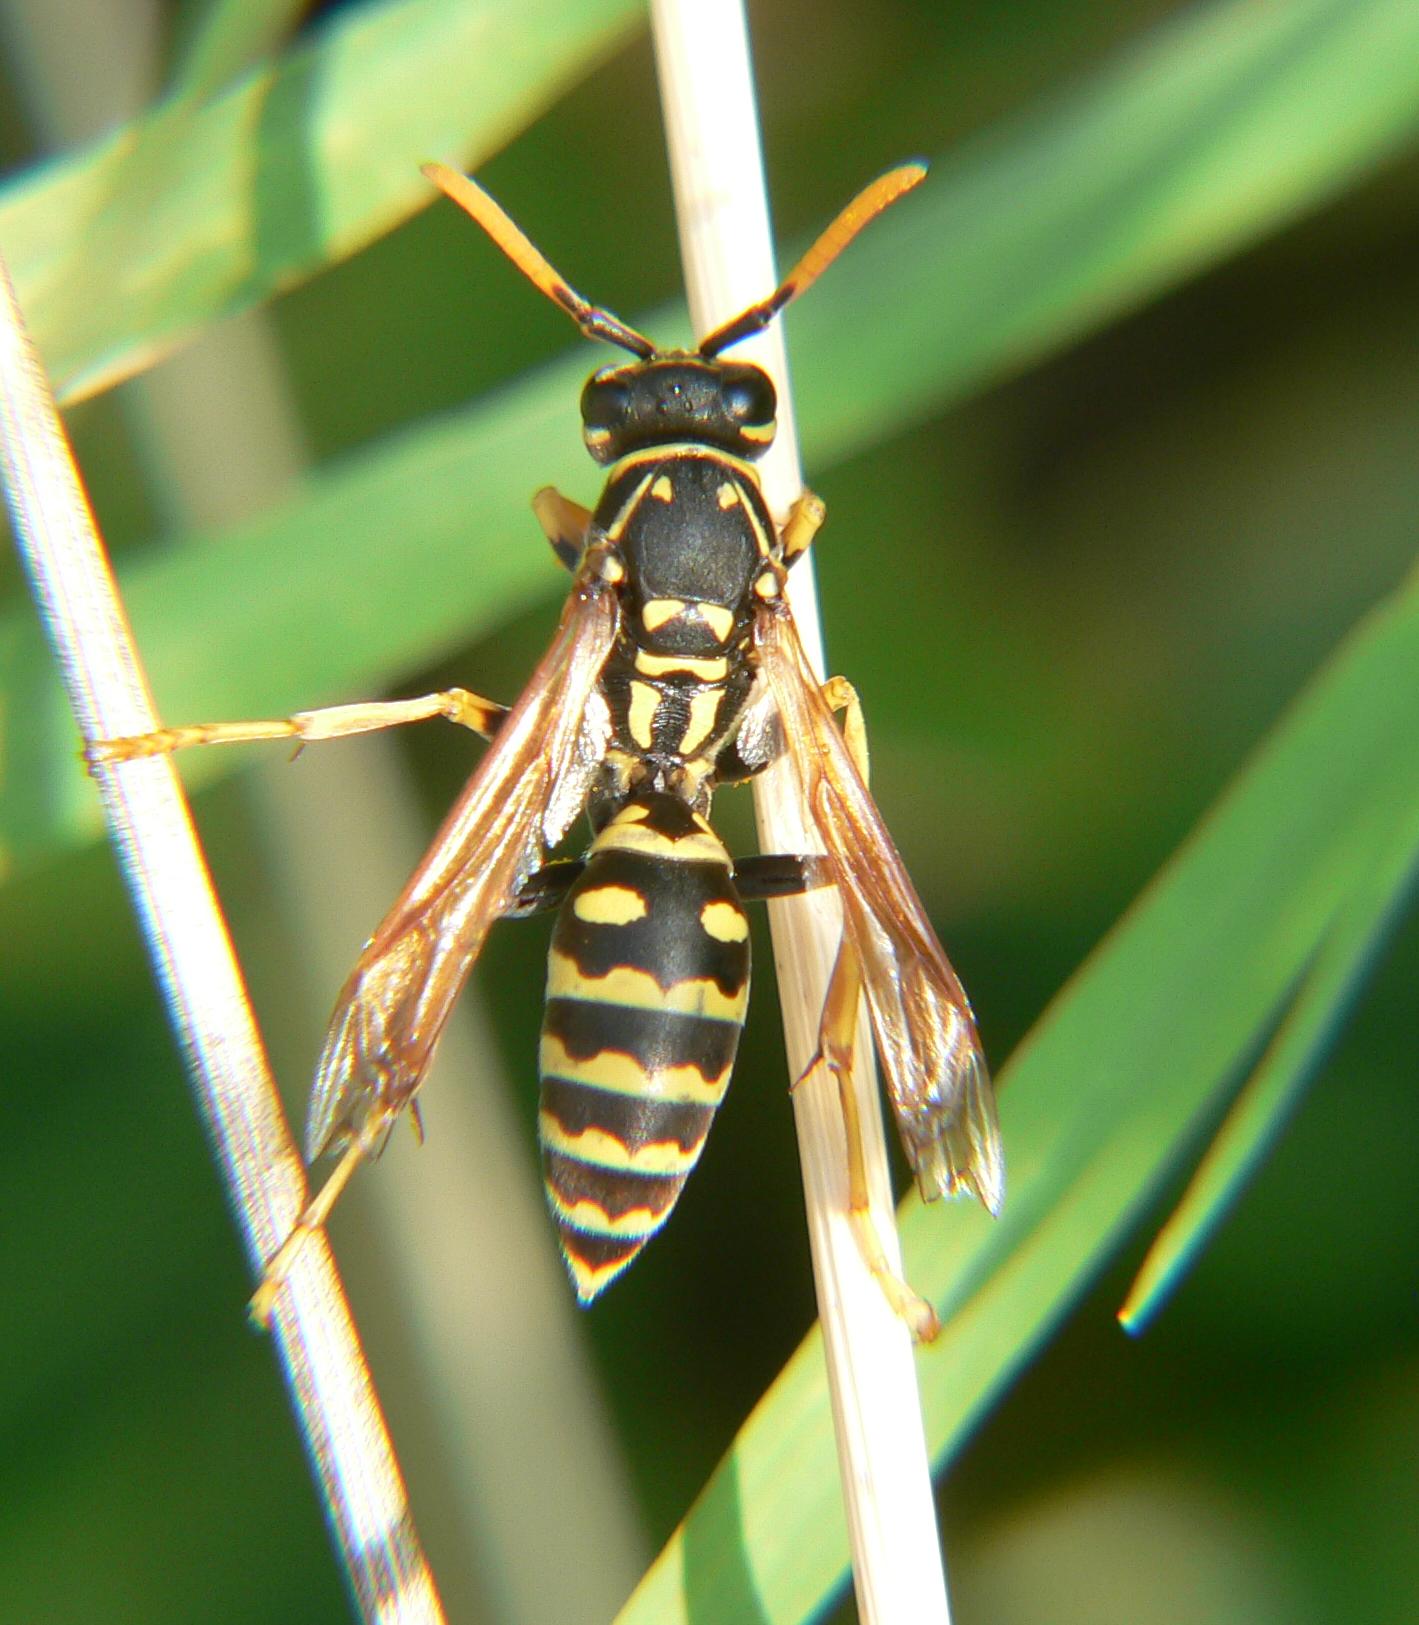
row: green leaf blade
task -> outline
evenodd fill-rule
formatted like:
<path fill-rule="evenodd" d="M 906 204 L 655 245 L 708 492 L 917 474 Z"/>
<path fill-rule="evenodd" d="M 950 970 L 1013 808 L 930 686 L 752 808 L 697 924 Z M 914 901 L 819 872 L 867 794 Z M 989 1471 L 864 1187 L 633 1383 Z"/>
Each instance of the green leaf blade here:
<path fill-rule="evenodd" d="M 627 0 L 530 0 L 515 8 L 500 0 L 394 0 L 339 15 L 310 42 L 207 106 L 163 103 L 125 130 L 12 184 L 0 200 L 0 235 L 31 331 L 61 394 L 89 393 L 142 367 L 205 322 L 249 306 L 362 247 L 433 198 L 417 164 L 430 156 L 477 159 L 493 151 L 624 37 L 640 11 Z"/>
<path fill-rule="evenodd" d="M 1413 135 L 1419 104 L 1419 10 L 1387 0 L 1339 5 L 1311 0 L 1293 8 L 1218 5 L 1165 29 L 1054 106 L 940 165 L 925 188 L 874 226 L 793 315 L 796 388 L 802 434 L 814 467 L 858 451 L 1141 300 L 1328 194 Z M 335 465 L 313 486 L 310 512 L 297 501 L 184 563 L 178 546 L 152 564 L 152 611 L 134 611 L 160 692 L 175 695 L 183 716 L 249 714 L 265 706 L 261 694 L 231 692 L 226 676 L 271 665 L 290 672 L 280 707 L 306 706 L 338 693 L 370 694 L 447 645 L 449 624 L 464 616 L 471 628 L 526 607 L 546 580 L 523 503 L 540 483 L 586 484 L 574 453 L 574 398 L 587 363 L 581 347 L 523 384 L 526 431 L 546 434 L 541 464 L 506 439 L 501 397 L 411 430 L 369 456 Z M 39 730 L 0 826 L 0 861 L 16 864 L 98 831 L 86 786 L 74 778 L 72 734 L 50 709 L 39 710 Z M 348 637 L 340 647 L 365 653 L 348 661 L 322 639 L 288 639 L 278 623 L 363 625 L 398 534 L 440 583 L 424 604 L 402 594 L 398 641 Z M 176 685 L 202 635 L 158 623 L 206 602 L 223 602 L 236 648 L 213 680 Z M 40 653 L 31 634 L 0 620 L 0 678 Z M 348 480 L 339 550 L 317 544 L 340 481 Z M 391 155 L 382 186 L 424 183 Z M 352 80 L 370 71 L 364 41 L 348 45 Z M 665 311 L 637 325 L 673 339 L 676 317 Z M 1145 180 L 1171 150 L 1170 177 L 1140 199 Z M 406 48 L 411 65 L 438 35 L 432 25 Z M 280 604 L 265 590 L 277 565 L 286 576 Z M 505 472 L 526 469 L 523 490 L 513 493 Z M 1201 117 L 1218 104 L 1231 111 L 1226 121 Z M 1155 92 L 1160 106 L 1146 121 L 1140 111 Z M 1327 50 L 1342 83 L 1327 84 Z M 198 771 L 232 771 L 232 757 Z M 86 170 L 67 184 L 97 184 Z M 489 598 L 490 571 L 504 596 Z"/>
<path fill-rule="evenodd" d="M 1370 618 L 1327 666 L 1227 795 L 1051 1006 L 1002 1074 L 1002 1114 L 1010 1183 L 1005 1212 L 995 1224 L 966 1209 L 944 1214 L 909 1199 L 900 1215 L 908 1276 L 941 1312 L 945 1331 L 918 1364 L 932 1457 L 942 1464 L 1118 1245 L 1217 1105 L 1345 905 L 1365 915 L 1368 936 L 1394 910 L 1419 851 L 1419 592 L 1412 591 Z M 832 1467 L 831 1423 L 814 1332 L 758 1407 L 703 1495 L 621 1616 L 623 1623 L 729 1621 L 707 1576 L 740 1575 L 764 1622 L 803 1620 L 824 1604 L 845 1574 L 846 1548 Z M 1400 855 L 1375 886 L 1374 842 L 1383 831 L 1383 851 Z"/>
<path fill-rule="evenodd" d="M 1222 1221 L 1274 1143 L 1321 1060 L 1337 1027 L 1413 890 L 1419 833 L 1404 827 L 1386 849 L 1386 828 L 1376 831 L 1376 855 L 1368 882 L 1362 879 L 1340 908 L 1263 1058 L 1238 1097 L 1178 1205 L 1156 1238 L 1117 1317 L 1124 1328 L 1135 1335 L 1143 1333 Z"/>

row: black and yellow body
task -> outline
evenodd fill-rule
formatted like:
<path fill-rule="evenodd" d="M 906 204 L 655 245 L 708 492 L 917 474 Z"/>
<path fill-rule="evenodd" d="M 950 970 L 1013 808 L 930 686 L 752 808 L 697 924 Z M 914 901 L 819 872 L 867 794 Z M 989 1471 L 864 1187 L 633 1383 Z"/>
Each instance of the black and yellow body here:
<path fill-rule="evenodd" d="M 775 535 L 756 479 L 746 463 L 710 449 L 684 445 L 656 447 L 616 463 L 593 522 L 614 545 L 626 578 L 620 585 L 621 631 L 603 675 L 601 690 L 610 707 L 613 730 L 598 797 L 593 797 L 592 818 L 597 821 L 601 796 L 611 807 L 639 783 L 670 791 L 702 809 L 707 807 L 713 778 L 743 776 L 732 759 L 720 772 L 719 754 L 731 741 L 754 680 L 749 651 L 755 580 L 775 554 Z"/>
<path fill-rule="evenodd" d="M 697 1160 L 730 1078 L 747 1004 L 750 968 L 748 922 L 736 891 L 729 854 L 704 819 L 674 794 L 655 791 L 628 800 L 594 840 L 583 871 L 562 904 L 551 945 L 540 1057 L 541 1095 L 539 1126 L 547 1194 L 578 1296 L 587 1302 L 625 1268 L 667 1218 Z"/>
<path fill-rule="evenodd" d="M 633 359 L 594 373 L 581 395 L 584 443 L 607 477 L 594 511 L 546 488 L 533 506 L 573 585 L 551 646 L 510 709 L 460 688 L 409 699 L 334 707 L 271 721 L 191 725 L 91 746 L 91 761 L 105 765 L 194 745 L 256 739 L 329 739 L 443 715 L 491 742 L 425 857 L 362 953 L 338 1000 L 311 1090 L 307 1155 L 343 1148 L 342 1161 L 271 1261 L 252 1311 L 264 1320 L 303 1241 L 320 1228 L 355 1166 L 378 1151 L 398 1115 L 413 1104 L 457 995 L 493 922 L 557 906 L 541 1047 L 541 1135 L 547 1193 L 579 1298 L 592 1299 L 663 1224 L 696 1162 L 731 1073 L 749 990 L 749 944 L 742 902 L 832 885 L 842 905 L 843 935 L 823 1004 L 814 1062 L 838 1080 L 847 1146 L 848 1200 L 867 1264 L 919 1336 L 931 1336 L 935 1315 L 892 1271 L 870 1225 L 863 1145 L 850 1081 L 860 998 L 865 996 L 902 1140 L 924 1197 L 972 1192 L 994 1213 L 1003 1197 L 1003 1166 L 990 1082 L 969 1005 L 868 791 L 865 730 L 854 690 L 840 677 L 822 684 L 803 650 L 784 591 L 787 572 L 822 523 L 822 504 L 805 492 L 779 525 L 769 514 L 754 463 L 774 441 L 776 398 L 767 373 L 721 352 L 763 328 L 818 277 L 865 224 L 923 178 L 914 164 L 881 175 L 840 213 L 770 296 L 708 334 L 695 351 L 667 351 L 576 293 L 494 201 L 468 178 L 434 164 L 424 170 L 588 336 L 617 344 Z M 822 847 L 820 854 L 756 856 L 734 863 L 706 821 L 715 787 L 745 778 L 786 756 Z M 594 836 L 585 860 L 548 860 L 584 809 Z"/>
<path fill-rule="evenodd" d="M 730 1076 L 745 1012 L 749 979 L 748 923 L 735 888 L 731 858 L 705 819 L 715 785 L 764 765 L 739 755 L 739 723 L 755 679 L 751 640 L 756 595 L 781 567 L 781 548 L 751 461 L 773 438 L 774 391 L 765 374 L 745 365 L 672 352 L 595 375 L 582 398 L 586 441 L 609 472 L 582 546 L 604 549 L 603 572 L 619 600 L 618 635 L 597 684 L 609 715 L 609 737 L 587 806 L 596 834 L 582 873 L 562 903 L 551 948 L 540 1062 L 542 1093 L 539 1123 L 547 1194 L 578 1296 L 587 1302 L 627 1266 L 667 1217 L 699 1155 Z"/>

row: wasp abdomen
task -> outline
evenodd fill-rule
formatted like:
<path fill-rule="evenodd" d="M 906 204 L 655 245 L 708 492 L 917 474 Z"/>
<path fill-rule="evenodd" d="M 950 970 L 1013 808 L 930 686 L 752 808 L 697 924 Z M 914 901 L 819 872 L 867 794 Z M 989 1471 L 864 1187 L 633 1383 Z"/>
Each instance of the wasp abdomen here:
<path fill-rule="evenodd" d="M 675 796 L 654 793 L 629 801 L 595 839 L 582 875 L 563 903 L 553 935 L 540 1060 L 542 1087 L 539 1125 L 547 1193 L 578 1296 L 588 1302 L 622 1271 L 665 1221 L 699 1156 L 712 1118 L 728 1084 L 743 1023 L 749 984 L 749 932 L 726 850 L 705 821 Z"/>

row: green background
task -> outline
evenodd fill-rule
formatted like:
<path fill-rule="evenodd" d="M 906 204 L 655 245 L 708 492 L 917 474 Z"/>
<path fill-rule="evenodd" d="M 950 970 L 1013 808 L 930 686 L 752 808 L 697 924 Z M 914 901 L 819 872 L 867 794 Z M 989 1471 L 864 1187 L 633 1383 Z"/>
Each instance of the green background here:
<path fill-rule="evenodd" d="M 1001 1064 L 1344 637 L 1410 570 L 1419 511 L 1419 160 L 1401 136 L 1272 220 L 1266 200 L 1238 184 L 1234 250 L 1149 273 L 1149 210 L 1166 210 L 1171 170 L 1145 171 L 1135 229 L 1139 269 L 1131 292 L 1127 221 L 1105 219 L 1118 282 L 1089 305 L 1064 280 L 1066 245 L 1016 262 L 1029 287 L 942 283 L 929 290 L 962 363 L 930 388 L 908 364 L 933 341 L 917 307 L 855 312 L 875 334 L 900 317 L 901 336 L 849 356 L 840 377 L 815 375 L 812 309 L 832 310 L 829 281 L 788 322 L 805 399 L 805 462 L 829 525 L 816 548 L 830 660 L 856 682 L 867 708 L 876 792 Z M 1398 930 L 1304 1104 L 1194 1270 L 1139 1341 L 1113 1320 L 1168 1201 L 1156 1199 L 1066 1322 L 971 1433 L 939 1495 L 957 1617 L 964 1621 L 1394 1621 L 1419 1613 L 1415 1260 L 1419 939 L 1395 889 Z M 346 1604 L 268 1347 L 240 1319 L 248 1282 L 110 854 L 66 823 L 79 775 L 24 811 L 15 873 L 0 891 L 0 1050 L 8 1131 L 0 1142 L 0 1253 L 8 1261 L 0 1344 L 0 1613 L 5 1619 L 314 1620 L 344 1618 Z M 991 158 L 1031 132 L 1049 154 L 1051 119 L 1167 49 L 1203 10 L 1126 2 L 987 7 L 825 0 L 751 6 L 769 182 L 781 238 L 799 243 L 869 176 L 906 155 L 962 153 L 997 188 L 1018 186 L 1027 212 L 1050 186 Z M 669 1535 L 814 1312 L 766 933 L 737 1083 L 668 1233 L 575 1329 L 604 1397 L 631 1484 L 631 1510 L 653 1552 Z M 371 464 L 395 435 L 569 350 L 567 326 L 447 207 L 423 212 L 268 308 L 309 455 L 323 469 Z M 649 46 L 642 34 L 600 46 L 478 172 L 575 285 L 634 321 L 676 299 L 679 268 Z M 289 880 L 269 819 L 253 810 L 249 775 L 222 776 L 196 809 L 289 1103 L 296 1114 L 334 984 L 311 981 Z M 396 647 L 373 680 L 407 693 L 455 681 L 508 699 L 539 653 L 554 620 L 559 583 L 531 518 L 490 535 L 478 486 L 418 491 L 498 585 L 473 636 L 431 620 L 423 663 Z M 218 663 L 233 600 L 192 605 L 184 655 L 153 676 L 166 716 L 224 714 L 365 692 L 348 686 L 385 590 L 341 586 L 366 608 L 256 608 L 269 645 L 242 668 L 192 673 L 181 660 Z M 408 1469 L 415 1511 L 456 1618 L 502 1618 L 496 1578 L 474 1570 L 421 1445 L 438 1427 L 439 1395 L 418 1391 L 380 1283 L 399 1260 L 359 1214 L 359 1190 L 333 1227 Z M 125 387 L 93 399 L 69 417 L 96 507 L 113 551 L 131 561 L 183 544 L 177 499 Z M 479 972 L 536 1182 L 534 1053 L 546 925 L 496 931 Z M 0 68 L 4 155 L 16 166 L 46 145 L 44 91 L 10 21 L 13 50 Z M 399 741 L 430 831 L 462 782 L 473 752 L 433 724 Z M 575 453 L 575 385 L 565 385 L 546 455 L 519 447 L 519 490 L 555 477 L 583 501 L 596 474 Z M 329 643 L 328 693 L 283 694 L 289 648 Z M 1327 108 L 1269 107 L 1257 86 L 1261 146 L 1295 140 L 1287 117 L 1324 123 Z M 12 809 L 28 754 L 28 678 L 7 721 Z M 732 846 L 752 844 L 746 797 L 722 796 L 716 817 Z M 396 575 L 421 521 L 390 523 L 385 550 Z M 1036 313 L 992 340 L 991 302 Z M 226 516 L 260 515 L 270 492 L 224 497 Z M 1203 1137 L 1183 1138 L 1170 1194 L 1179 1192 Z M 984 216 L 1012 220 L 1013 196 L 981 195 Z M 558 1530 L 525 1533 L 554 1564 Z M 21 580 L 7 559 L 0 585 L 18 598 Z"/>

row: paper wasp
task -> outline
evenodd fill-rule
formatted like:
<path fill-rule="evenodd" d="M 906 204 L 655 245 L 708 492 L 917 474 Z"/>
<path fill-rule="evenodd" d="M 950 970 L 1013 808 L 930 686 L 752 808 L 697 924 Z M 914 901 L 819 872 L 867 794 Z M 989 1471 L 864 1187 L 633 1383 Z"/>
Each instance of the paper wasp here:
<path fill-rule="evenodd" d="M 693 351 L 665 350 L 575 292 L 485 192 L 461 174 L 430 164 L 426 173 L 585 334 L 627 350 L 633 359 L 595 372 L 580 399 L 586 447 L 608 476 L 594 511 L 546 488 L 533 500 L 536 514 L 574 583 L 553 642 L 510 710 L 460 689 L 402 702 L 335 707 L 275 722 L 196 725 L 97 746 L 92 757 L 107 762 L 200 744 L 266 738 L 324 739 L 442 715 L 491 739 L 490 747 L 393 909 L 366 946 L 337 1003 L 314 1081 L 305 1146 L 309 1159 L 343 1147 L 342 1161 L 270 1265 L 253 1310 L 266 1313 L 298 1247 L 321 1224 L 356 1165 L 379 1149 L 397 1115 L 414 1103 L 450 1009 L 493 922 L 556 907 L 540 1055 L 540 1134 L 547 1194 L 579 1299 L 593 1299 L 664 1223 L 697 1159 L 729 1078 L 748 1001 L 749 949 L 743 901 L 834 885 L 842 904 L 843 935 L 823 1008 L 816 1061 L 843 1085 L 852 1058 L 860 993 L 865 992 L 899 1130 L 924 1197 L 971 1192 L 993 1213 L 1003 1197 L 1003 1166 L 993 1098 L 970 1007 L 870 797 L 861 706 L 843 678 L 817 683 L 783 594 L 787 573 L 822 524 L 823 504 L 806 492 L 779 528 L 768 511 L 754 464 L 775 437 L 775 388 L 762 369 L 722 353 L 765 327 L 824 271 L 859 231 L 925 173 L 911 165 L 879 177 L 838 216 L 773 294 L 714 331 Z M 783 753 L 790 758 L 824 852 L 733 861 L 705 819 L 717 785 L 745 781 Z M 923 1330 L 931 1314 L 889 1270 L 869 1234 L 863 1247 L 895 1306 Z M 852 1207 L 864 1214 L 866 1195 L 855 1115 L 845 1095 Z M 547 858 L 585 809 L 595 835 L 584 860 Z"/>

